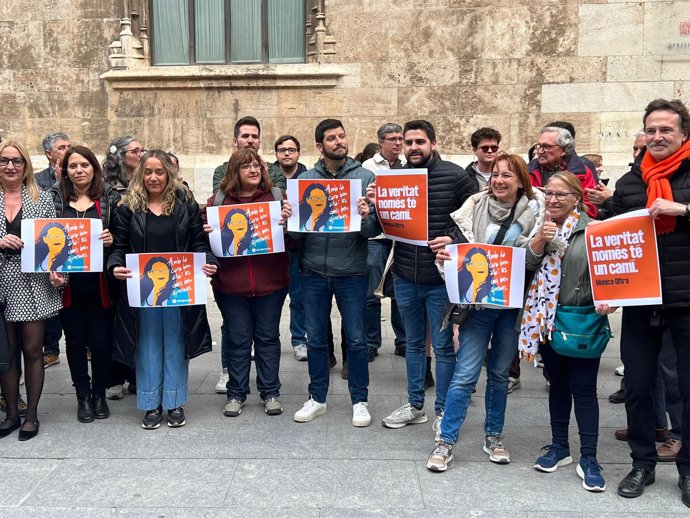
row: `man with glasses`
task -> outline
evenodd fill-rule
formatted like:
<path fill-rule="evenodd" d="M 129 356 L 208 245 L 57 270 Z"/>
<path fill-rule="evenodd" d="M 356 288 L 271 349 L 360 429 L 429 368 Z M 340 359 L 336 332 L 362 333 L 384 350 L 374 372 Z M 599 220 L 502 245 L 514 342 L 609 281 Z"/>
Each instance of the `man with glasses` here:
<path fill-rule="evenodd" d="M 69 136 L 63 132 L 54 132 L 46 135 L 42 143 L 44 152 L 49 161 L 48 167 L 40 172 L 36 173 L 35 178 L 40 188 L 45 191 L 49 190 L 56 182 L 60 181 L 62 168 L 61 162 L 64 155 L 70 146 Z M 59 315 L 45 320 L 45 325 L 43 349 L 43 357 L 44 369 L 60 363 L 60 355 L 59 343 L 62 333 Z"/>
<path fill-rule="evenodd" d="M 299 361 L 307 361 L 307 343 L 304 310 L 302 296 L 302 281 L 299 266 L 299 249 L 287 247 L 290 259 L 289 273 L 290 277 L 289 290 L 290 323 L 291 341 L 295 359 Z M 283 135 L 277 139 L 274 145 L 274 149 L 276 156 L 276 161 L 269 166 L 269 175 L 276 186 L 286 189 L 286 179 L 295 179 L 308 169 L 303 164 L 299 162 L 301 146 L 297 138 L 291 135 Z"/>
<path fill-rule="evenodd" d="M 468 165 L 465 169 L 469 176 L 474 179 L 477 184 L 480 191 L 484 190 L 488 185 L 491 174 L 491 164 L 499 150 L 500 142 L 502 138 L 501 134 L 493 128 L 487 127 L 482 127 L 474 132 L 471 136 L 471 144 L 473 152 L 477 159 Z"/>
<path fill-rule="evenodd" d="M 540 130 L 539 140 L 535 147 L 536 157 L 528 164 L 532 186 L 542 187 L 555 172 L 566 171 L 573 173 L 579 180 L 585 192 L 585 201 L 588 215 L 595 219 L 597 215 L 597 208 L 590 202 L 586 193 L 588 189 L 596 188 L 596 184 L 592 170 L 575 154 L 575 141 L 570 132 L 564 128 L 553 126 L 546 126 Z"/>
<path fill-rule="evenodd" d="M 283 135 L 278 138 L 274 145 L 274 149 L 276 157 L 276 161 L 269 165 L 269 175 L 275 187 L 286 189 L 286 179 L 295 178 L 307 170 L 306 166 L 299 162 L 301 146 L 297 138 L 291 135 Z"/>
<path fill-rule="evenodd" d="M 379 284 L 384 273 L 386 263 L 392 247 L 392 241 L 382 235 L 369 239 L 368 250 L 368 279 L 366 332 L 369 362 L 374 361 L 382 344 L 381 323 L 381 300 L 373 294 Z M 372 172 L 403 167 L 406 163 L 405 155 L 401 156 L 403 141 L 402 127 L 394 123 L 386 123 L 379 128 L 377 133 L 380 151 L 361 165 Z M 391 301 L 391 323 L 395 336 L 395 354 L 404 357 L 406 352 L 406 341 L 403 323 L 394 297 Z"/>
<path fill-rule="evenodd" d="M 251 116 L 246 116 L 238 120 L 234 126 L 233 135 L 233 145 L 234 149 L 239 149 L 250 148 L 258 152 L 261 144 L 261 130 L 260 125 L 257 119 Z M 227 161 L 214 170 L 212 186 L 214 194 L 218 189 L 227 169 Z M 286 185 L 275 185 L 284 189 Z"/>

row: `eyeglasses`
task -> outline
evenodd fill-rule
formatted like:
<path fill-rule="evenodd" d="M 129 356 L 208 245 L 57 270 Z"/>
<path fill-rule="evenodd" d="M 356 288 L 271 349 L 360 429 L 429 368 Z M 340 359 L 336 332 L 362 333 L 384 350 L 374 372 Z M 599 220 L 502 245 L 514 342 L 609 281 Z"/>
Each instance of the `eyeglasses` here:
<path fill-rule="evenodd" d="M 240 168 L 241 171 L 248 171 L 252 169 L 256 170 L 260 170 L 260 165 L 257 161 L 241 165 Z"/>
<path fill-rule="evenodd" d="M 132 149 L 129 149 L 124 152 L 127 153 L 131 153 L 137 155 L 141 155 L 147 152 L 148 150 L 144 148 L 136 148 Z"/>
<path fill-rule="evenodd" d="M 325 196 L 311 195 L 307 198 L 311 201 L 316 202 L 324 202 L 326 201 L 326 197 Z"/>
<path fill-rule="evenodd" d="M 11 162 L 14 166 L 14 167 L 18 168 L 22 166 L 26 163 L 25 159 L 22 157 L 8 158 L 4 157 L 0 157 L 0 167 L 5 167 Z"/>
<path fill-rule="evenodd" d="M 563 192 L 545 191 L 544 194 L 545 198 L 548 199 L 555 197 L 557 201 L 562 202 L 565 200 L 568 195 L 576 195 L 576 193 L 568 192 Z"/>
<path fill-rule="evenodd" d="M 403 137 L 386 137 L 382 140 L 384 140 L 391 143 L 401 143 L 404 141 Z"/>
<path fill-rule="evenodd" d="M 478 146 L 477 150 L 478 149 L 480 149 L 483 153 L 487 153 L 489 152 L 494 153 L 498 151 L 500 146 L 496 145 L 485 145 L 483 146 Z"/>
<path fill-rule="evenodd" d="M 294 147 L 288 147 L 290 148 L 284 147 L 280 147 L 275 151 L 279 154 L 293 154 L 298 152 L 298 149 Z"/>
<path fill-rule="evenodd" d="M 536 152 L 542 151 L 544 152 L 548 152 L 552 150 L 554 148 L 559 147 L 561 146 L 556 145 L 540 144 L 536 144 L 534 148 Z"/>

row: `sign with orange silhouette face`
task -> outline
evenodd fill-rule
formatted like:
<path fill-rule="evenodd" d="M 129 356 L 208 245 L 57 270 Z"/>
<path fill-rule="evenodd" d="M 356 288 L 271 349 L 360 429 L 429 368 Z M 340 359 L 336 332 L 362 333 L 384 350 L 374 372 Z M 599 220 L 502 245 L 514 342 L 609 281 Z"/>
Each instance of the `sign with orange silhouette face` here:
<path fill-rule="evenodd" d="M 376 170 L 376 207 L 377 215 L 386 236 L 393 240 L 420 246 L 428 246 L 428 214 L 427 169 L 404 169 L 400 170 Z"/>
<path fill-rule="evenodd" d="M 193 305 L 206 305 L 207 295 L 206 277 L 201 268 L 206 262 L 206 255 L 202 253 L 160 253 L 126 254 L 126 267 L 132 271 L 132 277 L 127 280 L 127 292 L 130 306 L 142 308 Z"/>
<path fill-rule="evenodd" d="M 653 218 L 645 208 L 587 226 L 585 234 L 593 298 L 595 304 L 607 304 L 613 306 L 655 305 L 662 303 L 661 283 L 655 227 Z"/>
<path fill-rule="evenodd" d="M 213 252 L 217 257 L 237 257 L 285 252 L 283 228 L 280 224 L 281 201 L 276 201 L 266 202 L 250 203 L 225 206 L 210 206 L 206 208 L 208 224 L 215 230 L 209 234 L 210 245 Z"/>
<path fill-rule="evenodd" d="M 362 195 L 362 181 L 358 179 L 299 179 L 287 179 L 287 192 L 288 200 L 292 208 L 292 214 L 288 220 L 288 230 L 296 232 L 358 232 L 361 228 L 361 219 L 357 207 L 357 201 Z"/>
<path fill-rule="evenodd" d="M 450 252 L 451 260 L 444 262 L 444 274 L 446 287 L 450 302 L 457 304 L 479 304 L 500 308 L 521 308 L 523 304 L 523 294 L 525 270 L 525 249 L 505 246 L 471 243 L 447 245 L 446 250 Z"/>
<path fill-rule="evenodd" d="M 102 223 L 101 219 L 78 218 L 53 218 L 48 219 L 22 220 L 21 225 L 22 238 L 25 244 L 21 253 L 21 266 L 23 272 L 48 272 L 52 271 L 68 273 L 91 272 L 103 272 L 103 246 L 100 236 L 102 229 Z"/>

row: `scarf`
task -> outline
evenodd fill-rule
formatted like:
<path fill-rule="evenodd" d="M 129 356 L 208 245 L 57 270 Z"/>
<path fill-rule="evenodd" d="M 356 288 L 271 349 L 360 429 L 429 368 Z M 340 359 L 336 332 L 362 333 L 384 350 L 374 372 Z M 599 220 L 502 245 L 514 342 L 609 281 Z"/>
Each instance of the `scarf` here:
<path fill-rule="evenodd" d="M 677 152 L 663 160 L 657 161 L 651 155 L 648 150 L 645 154 L 641 164 L 642 176 L 643 180 L 647 185 L 647 208 L 658 198 L 673 201 L 673 194 L 669 180 L 676 172 L 681 162 L 687 158 L 690 158 L 690 140 L 686 140 Z M 675 231 L 676 217 L 668 215 L 662 215 L 654 221 L 657 235 L 662 235 Z"/>
<path fill-rule="evenodd" d="M 576 208 L 565 221 L 557 236 L 552 242 L 535 274 L 527 294 L 518 344 L 521 358 L 534 359 L 540 343 L 544 343 L 549 338 L 554 326 L 554 322 L 559 295 L 561 275 L 561 261 L 567 249 L 569 239 L 580 218 L 580 211 Z"/>

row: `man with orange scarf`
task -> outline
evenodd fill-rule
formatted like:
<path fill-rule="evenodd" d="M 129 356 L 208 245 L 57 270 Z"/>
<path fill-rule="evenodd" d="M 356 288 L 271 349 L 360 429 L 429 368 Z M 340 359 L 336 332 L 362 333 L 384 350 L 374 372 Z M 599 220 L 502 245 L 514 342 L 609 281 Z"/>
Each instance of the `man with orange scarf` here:
<path fill-rule="evenodd" d="M 645 207 L 655 219 L 659 256 L 663 304 L 658 306 L 625 307 L 622 315 L 621 354 L 625 367 L 627 395 L 625 403 L 628 423 L 627 441 L 631 449 L 632 469 L 619 484 L 618 495 L 628 498 L 640 497 L 646 487 L 654 483 L 657 458 L 655 443 L 654 394 L 657 360 L 664 331 L 670 331 L 677 355 L 677 369 L 683 405 L 681 436 L 682 446 L 676 458 L 679 475 L 678 483 L 683 503 L 690 508 L 690 140 L 690 112 L 680 100 L 657 99 L 647 106 L 643 118 L 646 147 L 646 153 L 636 160 L 631 170 L 617 182 L 612 204 L 614 215 Z"/>

